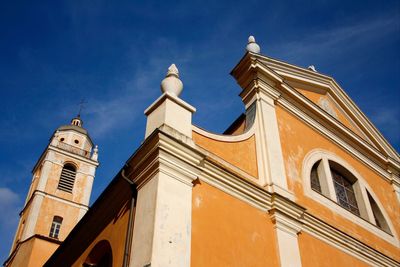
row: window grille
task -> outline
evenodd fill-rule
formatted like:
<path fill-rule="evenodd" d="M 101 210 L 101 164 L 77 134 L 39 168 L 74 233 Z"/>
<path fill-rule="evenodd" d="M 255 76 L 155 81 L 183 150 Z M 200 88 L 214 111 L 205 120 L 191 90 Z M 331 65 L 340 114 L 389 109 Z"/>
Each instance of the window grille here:
<path fill-rule="evenodd" d="M 63 168 L 61 173 L 59 183 L 57 188 L 66 192 L 72 193 L 72 190 L 73 188 L 76 175 L 76 170 L 74 166 L 70 164 L 66 164 Z"/>
<path fill-rule="evenodd" d="M 331 168 L 332 177 L 334 182 L 334 186 L 338 202 L 341 206 L 355 214 L 359 216 L 360 216 L 359 208 L 358 207 L 356 197 L 354 192 L 353 185 L 351 182 L 338 172 L 332 169 Z"/>
<path fill-rule="evenodd" d="M 365 180 L 350 166 L 344 161 L 333 156 L 328 155 L 328 153 L 314 152 L 306 163 L 306 168 L 304 168 L 303 175 L 307 175 L 309 179 L 305 191 L 309 196 L 314 198 L 319 202 L 325 205 L 336 212 L 344 216 L 354 219 L 353 215 L 357 216 L 369 222 L 390 235 L 393 235 L 392 225 L 381 203 L 377 201 L 378 199 L 367 186 Z M 333 205 L 327 199 L 331 200 L 344 209 L 338 209 Z M 364 225 L 363 221 L 357 220 L 357 224 Z M 325 196 L 322 198 L 318 195 Z"/>
<path fill-rule="evenodd" d="M 61 226 L 63 219 L 62 217 L 58 216 L 54 216 L 50 231 L 49 236 L 53 238 L 58 238 Z"/>

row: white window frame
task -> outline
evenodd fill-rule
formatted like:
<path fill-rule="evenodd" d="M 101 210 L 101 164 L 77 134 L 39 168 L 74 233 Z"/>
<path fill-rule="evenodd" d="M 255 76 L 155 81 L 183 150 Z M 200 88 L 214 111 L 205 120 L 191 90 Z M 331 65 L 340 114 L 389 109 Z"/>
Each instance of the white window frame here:
<path fill-rule="evenodd" d="M 60 234 L 63 218 L 59 216 L 54 216 L 53 219 L 50 230 L 49 235 L 49 237 L 53 238 L 58 239 Z M 61 218 L 61 222 L 57 221 L 56 222 L 56 217 L 57 217 Z"/>
<path fill-rule="evenodd" d="M 319 149 L 315 149 L 308 153 L 303 160 L 303 167 L 302 174 L 304 194 L 315 201 L 325 206 L 336 213 L 360 226 L 392 244 L 400 248 L 400 243 L 396 231 L 383 206 L 371 188 L 366 182 L 364 178 L 351 166 L 347 162 L 331 152 Z M 343 207 L 338 203 L 332 177 L 329 164 L 329 161 L 335 162 L 336 164 L 340 165 L 358 180 L 353 185 L 354 193 L 355 193 L 358 206 L 360 213 L 359 217 Z M 371 206 L 367 194 L 367 190 L 376 203 L 388 225 L 391 233 L 390 234 L 377 227 Z M 318 167 L 318 175 L 320 178 L 320 184 L 322 193 L 317 192 L 311 188 L 311 179 L 310 181 L 311 170 L 314 164 L 319 161 L 320 159 L 320 164 Z"/>

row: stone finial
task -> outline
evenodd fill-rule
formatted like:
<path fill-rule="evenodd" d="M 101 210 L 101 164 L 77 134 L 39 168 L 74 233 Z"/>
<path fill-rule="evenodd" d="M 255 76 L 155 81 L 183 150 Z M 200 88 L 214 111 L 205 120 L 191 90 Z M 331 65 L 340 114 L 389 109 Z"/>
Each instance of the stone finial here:
<path fill-rule="evenodd" d="M 161 85 L 161 90 L 164 94 L 165 93 L 167 92 L 178 97 L 182 91 L 183 87 L 183 83 L 182 82 L 179 78 L 179 73 L 178 69 L 175 64 L 172 64 L 168 69 L 168 71 L 165 79 L 162 80 Z"/>
<path fill-rule="evenodd" d="M 254 36 L 249 36 L 248 41 L 248 43 L 246 47 L 246 50 L 250 52 L 256 53 L 260 53 L 260 47 L 256 42 Z"/>
<path fill-rule="evenodd" d="M 308 69 L 314 72 L 318 72 L 317 71 L 314 65 L 310 65 L 309 67 L 308 65 Z"/>
<path fill-rule="evenodd" d="M 93 148 L 93 153 L 91 157 L 91 159 L 97 161 L 98 159 L 98 145 L 95 145 L 94 150 Z"/>

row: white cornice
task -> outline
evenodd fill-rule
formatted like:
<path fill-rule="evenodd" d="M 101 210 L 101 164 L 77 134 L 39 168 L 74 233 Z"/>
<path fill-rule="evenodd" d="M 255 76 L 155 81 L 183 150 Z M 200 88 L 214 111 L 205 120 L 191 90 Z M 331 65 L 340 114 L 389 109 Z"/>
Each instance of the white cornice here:
<path fill-rule="evenodd" d="M 253 57 L 260 58 L 262 62 L 272 69 L 284 79 L 295 80 L 321 88 L 326 89 L 347 113 L 349 113 L 356 122 L 358 122 L 358 126 L 362 128 L 362 130 L 368 134 L 368 137 L 373 139 L 375 144 L 380 147 L 380 149 L 392 157 L 400 161 L 400 156 L 382 135 L 379 131 L 369 120 L 333 78 L 329 76 L 321 74 L 302 68 L 286 63 L 263 56 L 257 55 Z"/>

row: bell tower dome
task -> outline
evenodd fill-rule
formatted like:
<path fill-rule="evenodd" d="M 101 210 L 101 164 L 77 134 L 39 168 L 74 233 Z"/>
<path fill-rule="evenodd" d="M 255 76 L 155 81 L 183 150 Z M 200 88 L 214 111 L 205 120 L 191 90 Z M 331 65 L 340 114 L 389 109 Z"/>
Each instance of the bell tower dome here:
<path fill-rule="evenodd" d="M 94 145 L 87 131 L 83 126 L 83 122 L 79 115 L 72 119 L 70 124 L 61 126 L 54 132 L 49 143 L 35 165 L 32 171 L 33 177 L 24 207 L 20 213 L 20 219 L 9 258 L 5 261 L 5 266 L 42 266 L 45 262 L 66 237 L 87 211 L 96 169 L 98 165 L 98 147 Z"/>

